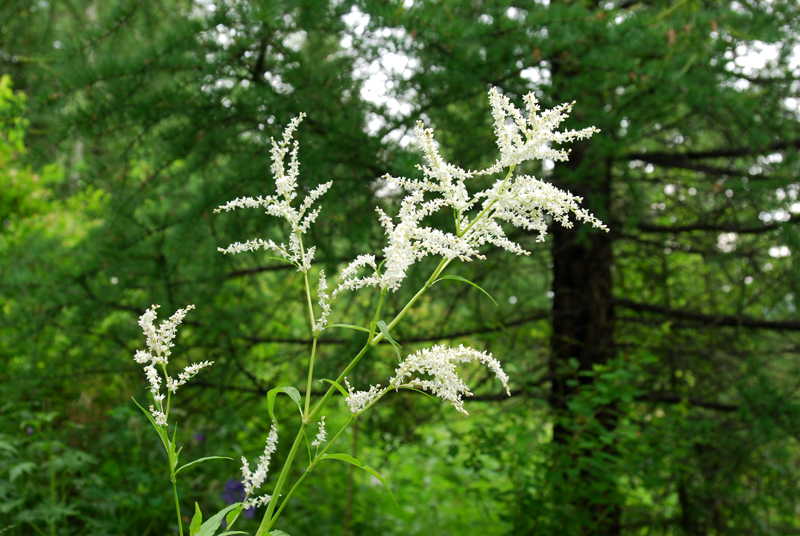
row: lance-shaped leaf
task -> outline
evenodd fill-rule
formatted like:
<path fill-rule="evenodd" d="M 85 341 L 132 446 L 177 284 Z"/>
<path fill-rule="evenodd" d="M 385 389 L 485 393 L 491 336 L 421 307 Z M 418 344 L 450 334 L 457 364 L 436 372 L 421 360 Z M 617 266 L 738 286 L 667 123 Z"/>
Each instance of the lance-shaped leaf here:
<path fill-rule="evenodd" d="M 460 276 L 454 275 L 444 275 L 436 280 L 431 286 L 443 280 L 453 280 L 457 281 L 464 282 L 473 286 L 482 292 L 497 306 L 499 306 L 489 293 L 482 288 L 478 285 Z"/>
<path fill-rule="evenodd" d="M 335 459 L 349 463 L 366 471 L 379 480 L 384 486 L 390 494 L 395 504 L 399 506 L 394 496 L 385 479 L 375 470 L 371 467 L 367 466 L 357 459 L 349 455 L 342 453 L 336 453 L 332 454 L 326 454 L 321 457 L 324 459 Z"/>
<path fill-rule="evenodd" d="M 301 404 L 302 402 L 299 391 L 293 387 L 290 386 L 286 387 L 280 387 L 270 390 L 267 395 L 268 403 L 268 411 L 272 420 L 277 424 L 277 420 L 274 414 L 274 405 L 276 396 L 281 392 L 287 394 L 297 405 L 300 411 L 302 417 L 303 413 Z"/>

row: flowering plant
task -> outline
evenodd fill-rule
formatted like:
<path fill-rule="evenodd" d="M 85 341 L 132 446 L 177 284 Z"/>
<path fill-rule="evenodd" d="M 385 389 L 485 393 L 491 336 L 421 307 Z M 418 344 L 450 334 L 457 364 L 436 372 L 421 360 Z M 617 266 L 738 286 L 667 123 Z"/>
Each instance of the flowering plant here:
<path fill-rule="evenodd" d="M 480 362 L 493 373 L 509 394 L 509 379 L 498 361 L 489 353 L 462 346 L 455 348 L 439 345 L 412 353 L 400 362 L 386 386 L 374 385 L 363 391 L 353 388 L 346 377 L 368 352 L 384 340 L 392 344 L 401 360 L 399 345 L 392 339 L 391 332 L 423 294 L 437 282 L 447 278 L 477 285 L 444 271 L 454 260 L 467 261 L 484 258 L 487 244 L 521 255 L 530 253 L 506 236 L 504 223 L 537 233 L 537 241 L 545 240 L 548 216 L 568 227 L 572 225 L 569 215 L 607 231 L 605 225 L 580 206 L 581 199 L 536 178 L 513 173 L 520 163 L 533 159 L 567 160 L 569 152 L 550 145 L 588 138 L 598 130 L 594 127 L 569 131 L 556 131 L 571 110 L 572 103 L 541 111 L 534 94 L 525 95 L 525 114 L 494 88 L 489 93 L 500 157 L 492 166 L 480 171 L 468 171 L 446 162 L 438 152 L 433 132 L 418 121 L 415 134 L 426 164 L 417 167 L 423 173 L 419 179 L 385 176 L 386 180 L 408 191 L 396 219 L 377 209 L 379 220 L 388 238 L 380 263 L 374 254 L 361 254 L 341 270 L 336 287 L 330 293 L 324 270 L 317 273 L 316 308 L 313 303 L 311 282 L 315 246 L 307 247 L 302 240 L 322 209 L 315 205 L 333 183 L 320 184 L 296 204 L 299 143 L 292 136 L 305 115 L 295 118 L 285 129 L 281 143 L 272 140 L 271 169 L 276 185 L 276 195 L 238 198 L 218 208 L 215 212 L 257 207 L 291 224 L 288 244 L 257 238 L 218 249 L 231 254 L 262 249 L 274 252 L 303 274 L 312 345 L 304 400 L 295 387 L 276 387 L 267 394 L 268 410 L 273 419 L 264 450 L 254 472 L 242 457 L 243 500 L 224 509 L 204 523 L 198 506 L 190 527 L 190 535 L 212 536 L 226 518 L 228 531 L 243 510 L 266 504 L 266 512 L 256 534 L 285 534 L 272 529 L 297 488 L 318 463 L 326 458 L 345 461 L 369 472 L 386 485 L 385 480 L 373 469 L 347 454 L 328 452 L 347 427 L 393 389 L 421 389 L 451 403 L 456 410 L 466 415 L 462 396 L 472 396 L 469 386 L 458 376 L 458 363 Z M 160 436 L 168 454 L 180 535 L 183 531 L 175 477 L 182 468 L 216 457 L 204 458 L 176 469 L 179 451 L 168 434 L 170 395 L 210 362 L 189 365 L 176 380 L 167 375 L 168 359 L 178 325 L 192 306 L 182 309 L 155 329 L 156 305 L 138 320 L 147 340 L 148 351 L 137 351 L 134 360 L 144 366 L 154 400 L 147 415 Z M 366 343 L 339 375 L 323 396 L 312 407 L 311 396 L 318 337 L 324 330 L 341 328 L 366 332 Z M 269 462 L 278 445 L 278 430 L 273 411 L 277 394 L 286 393 L 299 407 L 302 417 L 297 434 L 270 495 L 253 496 L 267 478 Z M 366 326 L 327 323 L 335 301 L 344 291 L 355 291 L 370 287 L 380 294 L 373 321 Z M 399 290 L 411 266 L 428 255 L 442 258 L 424 285 L 388 323 L 380 314 L 387 294 Z M 307 468 L 285 495 L 281 495 L 298 449 L 308 429 L 317 423 L 318 434 L 312 444 L 317 449 Z M 337 391 L 345 398 L 351 417 L 328 441 L 323 411 Z M 444 230 L 425 226 L 422 221 L 440 210 L 451 210 L 454 216 L 452 229 Z M 467 184 L 474 176 L 505 174 L 486 189 L 471 194 Z M 158 366 L 165 377 L 166 395 L 162 394 Z"/>

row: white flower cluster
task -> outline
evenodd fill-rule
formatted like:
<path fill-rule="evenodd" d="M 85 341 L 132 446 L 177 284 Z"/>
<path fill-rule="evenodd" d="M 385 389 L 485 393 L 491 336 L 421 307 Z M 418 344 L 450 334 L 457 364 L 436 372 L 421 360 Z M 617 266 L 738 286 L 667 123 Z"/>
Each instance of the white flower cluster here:
<path fill-rule="evenodd" d="M 595 127 L 589 127 L 578 131 L 574 130 L 561 132 L 555 130 L 569 115 L 575 103 L 565 103 L 539 114 L 540 107 L 534 93 L 529 93 L 523 97 L 528 115 L 524 117 L 509 100 L 494 87 L 488 92 L 494 121 L 494 128 L 501 157 L 494 165 L 481 173 L 495 173 L 528 160 L 539 159 L 551 159 L 555 161 L 568 161 L 569 151 L 550 148 L 550 142 L 562 143 L 585 139 L 600 131 Z"/>
<path fill-rule="evenodd" d="M 177 311 L 167 320 L 162 322 L 158 329 L 154 325 L 159 305 L 152 305 L 139 319 L 139 324 L 146 338 L 148 351 L 136 350 L 134 357 L 135 362 L 146 365 L 144 369 L 156 406 L 150 405 L 150 411 L 159 426 L 166 426 L 167 418 L 164 412 L 163 402 L 165 395 L 160 392 L 162 380 L 155 366 L 160 366 L 165 375 L 166 388 L 173 393 L 201 370 L 213 364 L 213 362 L 206 361 L 186 366 L 183 372 L 179 373 L 177 380 L 166 374 L 166 369 L 178 326 L 187 314 L 195 306 L 191 305 Z"/>
<path fill-rule="evenodd" d="M 260 457 L 255 472 L 251 472 L 247 459 L 242 455 L 242 482 L 247 498 L 263 484 L 267 476 L 271 455 L 276 451 L 278 440 L 277 425 L 273 423 L 267 438 L 264 452 Z M 265 504 L 270 501 L 270 496 L 265 495 L 260 497 L 250 498 L 245 505 L 246 509 Z"/>
<path fill-rule="evenodd" d="M 318 297 L 321 310 L 321 315 L 317 320 L 313 328 L 314 332 L 318 333 L 324 329 L 327 324 L 327 319 L 331 311 L 331 307 L 330 303 L 331 299 L 327 292 L 327 281 L 325 275 L 324 270 L 321 270 L 319 275 L 318 288 Z"/>
<path fill-rule="evenodd" d="M 397 224 L 379 209 L 380 221 L 388 237 L 388 245 L 383 249 L 387 264 L 378 284 L 383 288 L 397 290 L 411 265 L 427 255 L 438 255 L 448 259 L 470 260 L 483 258 L 479 251 L 480 246 L 491 244 L 517 254 L 529 254 L 522 246 L 508 239 L 500 222 L 507 222 L 517 227 L 538 232 L 537 240 L 543 240 L 546 233 L 546 216 L 550 215 L 562 225 L 570 226 L 569 213 L 599 228 L 608 230 L 599 220 L 578 205 L 582 199 L 529 176 L 513 176 L 516 164 L 533 159 L 567 160 L 569 151 L 551 148 L 550 143 L 563 143 L 587 138 L 599 130 L 593 127 L 563 132 L 555 130 L 567 117 L 573 104 L 564 104 L 541 113 L 535 95 L 525 95 L 527 117 L 494 88 L 489 93 L 498 145 L 502 157 L 492 166 L 482 171 L 467 171 L 444 161 L 437 149 L 432 129 L 426 129 L 419 122 L 415 130 L 417 141 L 427 165 L 418 167 L 424 175 L 421 179 L 396 178 L 386 175 L 385 179 L 408 190 L 410 194 L 402 201 Z M 455 212 L 456 228 L 453 234 L 420 225 L 422 220 L 446 206 Z M 476 175 L 488 175 L 502 171 L 509 167 L 508 176 L 497 180 L 493 186 L 471 197 L 465 182 Z M 478 215 L 470 219 L 466 212 L 480 207 Z M 372 279 L 364 278 L 362 286 L 374 284 Z"/>
<path fill-rule="evenodd" d="M 388 245 L 383 249 L 386 257 L 385 270 L 380 279 L 380 287 L 396 291 L 405 277 L 407 269 L 417 261 L 428 255 L 439 255 L 449 259 L 458 258 L 463 261 L 469 261 L 473 256 L 483 258 L 477 250 L 465 239 L 450 233 L 428 227 L 421 227 L 420 223 L 422 219 L 433 214 L 446 205 L 447 200 L 442 198 L 424 202 L 424 191 L 420 189 L 415 191 L 403 200 L 399 214 L 400 222 L 395 225 L 389 217 L 378 208 L 380 222 L 388 236 Z"/>
<path fill-rule="evenodd" d="M 357 415 L 363 411 L 386 392 L 388 390 L 386 389 L 381 390 L 381 385 L 371 386 L 369 391 L 353 391 L 346 377 L 344 379 L 345 385 L 349 395 L 346 399 L 346 401 L 350 410 L 353 415 Z"/>
<path fill-rule="evenodd" d="M 321 444 L 326 442 L 325 416 L 322 416 L 319 425 L 319 430 L 317 435 L 314 441 L 310 445 L 319 447 Z"/>
<path fill-rule="evenodd" d="M 488 353 L 475 350 L 461 345 L 457 349 L 441 345 L 437 345 L 429 349 L 423 349 L 407 357 L 395 371 L 395 376 L 390 379 L 390 388 L 410 387 L 419 388 L 430 392 L 442 399 L 450 402 L 460 412 L 468 416 L 467 412 L 463 407 L 462 395 L 472 396 L 470 389 L 458 375 L 456 369 L 456 364 L 478 361 L 487 366 L 500 381 L 510 396 L 508 385 L 509 378 L 502 369 L 500 363 Z M 433 380 L 414 377 L 415 372 L 432 376 Z"/>
<path fill-rule="evenodd" d="M 279 245 L 271 240 L 255 239 L 242 243 L 236 242 L 225 248 L 217 248 L 224 253 L 237 253 L 260 249 L 271 250 L 296 266 L 300 271 L 307 272 L 313 259 L 315 247 L 304 251 L 299 237 L 306 233 L 319 214 L 321 207 L 310 210 L 313 205 L 331 186 L 332 182 L 321 184 L 308 193 L 298 208 L 293 207 L 291 203 L 297 196 L 297 179 L 299 172 L 298 149 L 300 144 L 295 140 L 292 144 L 292 135 L 306 114 L 301 114 L 289 123 L 285 130 L 280 145 L 271 138 L 271 171 L 276 182 L 277 195 L 255 198 L 245 197 L 236 199 L 215 209 L 215 213 L 241 208 L 253 208 L 262 207 L 266 209 L 266 213 L 287 220 L 292 228 L 288 247 L 284 244 Z M 291 147 L 288 171 L 285 166 L 285 158 Z"/>
<path fill-rule="evenodd" d="M 468 386 L 458 375 L 456 367 L 460 363 L 466 363 L 477 361 L 487 366 L 500 381 L 510 396 L 508 384 L 509 378 L 503 370 L 499 362 L 489 353 L 480 351 L 461 345 L 456 349 L 442 345 L 436 345 L 431 348 L 420 350 L 408 356 L 398 367 L 387 388 L 381 389 L 381 385 L 371 386 L 369 391 L 353 391 L 345 377 L 345 384 L 349 395 L 346 400 L 352 414 L 356 415 L 360 413 L 391 389 L 408 388 L 417 388 L 429 391 L 436 396 L 451 403 L 461 413 L 469 415 L 463 406 L 462 396 L 473 396 Z M 423 379 L 416 377 L 415 373 L 433 376 L 433 379 Z"/>
<path fill-rule="evenodd" d="M 341 271 L 339 276 L 340 282 L 339 286 L 335 289 L 332 295 L 333 300 L 342 292 L 346 290 L 350 290 L 354 291 L 364 287 L 373 287 L 378 286 L 380 282 L 377 276 L 377 266 L 375 262 L 375 256 L 370 254 L 361 254 L 345 268 Z M 359 270 L 368 266 L 373 269 L 373 275 L 362 277 L 357 277 Z"/>

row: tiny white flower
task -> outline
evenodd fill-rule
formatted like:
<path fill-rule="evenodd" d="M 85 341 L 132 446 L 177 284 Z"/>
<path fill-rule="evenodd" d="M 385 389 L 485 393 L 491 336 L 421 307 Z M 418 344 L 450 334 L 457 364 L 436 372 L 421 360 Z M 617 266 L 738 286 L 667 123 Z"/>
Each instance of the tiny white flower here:
<path fill-rule="evenodd" d="M 310 445 L 319 447 L 321 444 L 326 442 L 325 416 L 322 417 L 319 423 L 319 430 L 315 440 Z"/>
<path fill-rule="evenodd" d="M 327 282 L 324 271 L 325 270 L 321 270 L 319 275 L 318 292 L 319 303 L 321 310 L 321 315 L 317 320 L 313 329 L 314 332 L 318 333 L 323 330 L 327 323 L 327 319 L 331 311 L 330 298 L 327 292 Z"/>

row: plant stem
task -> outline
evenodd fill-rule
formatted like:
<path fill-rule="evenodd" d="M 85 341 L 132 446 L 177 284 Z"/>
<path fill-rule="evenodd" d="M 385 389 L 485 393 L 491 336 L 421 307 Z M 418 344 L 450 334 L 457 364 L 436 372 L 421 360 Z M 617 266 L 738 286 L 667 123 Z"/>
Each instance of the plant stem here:
<path fill-rule="evenodd" d="M 497 200 L 496 198 L 484 208 L 472 222 L 471 224 L 466 227 L 463 231 L 458 234 L 459 237 L 466 235 L 469 230 L 490 210 Z M 510 166 L 509 170 L 501 185 L 499 192 L 502 193 L 516 166 L 516 164 Z"/>
<path fill-rule="evenodd" d="M 310 405 L 310 400 L 312 387 L 313 373 L 316 349 L 317 344 L 318 334 L 314 333 L 313 337 L 312 350 L 310 360 L 308 375 L 305 404 L 304 418 L 308 416 Z"/>
<path fill-rule="evenodd" d="M 414 304 L 430 287 L 436 280 L 436 279 L 452 260 L 443 258 L 426 283 L 387 326 L 390 331 L 403 317 Z M 372 341 L 370 344 L 374 346 L 383 338 L 383 334 L 378 334 Z"/>
<path fill-rule="evenodd" d="M 171 477 L 173 488 L 175 503 L 177 517 L 179 530 L 179 536 L 183 536 L 182 523 L 179 504 L 177 488 L 176 479 L 174 474 L 171 468 Z"/>
<path fill-rule="evenodd" d="M 316 322 L 314 316 L 307 270 L 305 268 L 305 252 L 302 240 L 302 236 L 298 230 L 297 235 L 300 247 L 301 257 L 301 262 L 303 266 L 303 270 L 308 309 L 310 323 L 310 327 L 313 333 Z"/>

